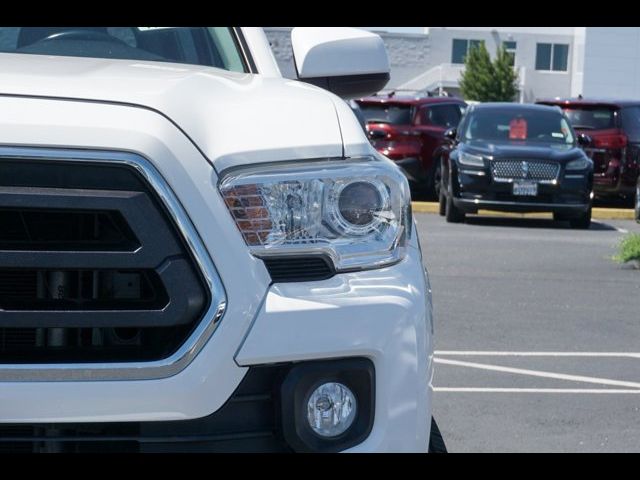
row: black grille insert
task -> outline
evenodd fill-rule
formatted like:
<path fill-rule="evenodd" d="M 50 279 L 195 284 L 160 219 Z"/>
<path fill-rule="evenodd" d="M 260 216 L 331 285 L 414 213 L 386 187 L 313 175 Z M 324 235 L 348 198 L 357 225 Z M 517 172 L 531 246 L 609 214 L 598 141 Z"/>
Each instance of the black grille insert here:
<path fill-rule="evenodd" d="M 168 300 L 167 293 L 157 273 L 152 270 L 26 270 L 0 269 L 0 309 L 7 310 L 67 311 L 72 310 L 159 310 L 167 306 Z"/>
<path fill-rule="evenodd" d="M 29 250 L 34 251 L 53 250 L 64 251 L 91 250 L 109 250 L 132 251 L 140 246 L 138 241 L 120 213 L 112 211 L 82 211 L 47 209 L 0 208 L 0 250 Z"/>
<path fill-rule="evenodd" d="M 263 259 L 273 281 L 276 282 L 293 282 L 312 281 L 328 279 L 335 275 L 335 271 L 331 260 L 323 256 L 285 257 L 267 257 Z"/>
<path fill-rule="evenodd" d="M 19 158 L 2 158 L 0 162 L 0 363 L 32 363 L 121 362 L 163 359 L 176 351 L 198 324 L 210 301 L 206 284 L 189 249 L 157 194 L 135 168 L 112 162 L 92 162 Z"/>

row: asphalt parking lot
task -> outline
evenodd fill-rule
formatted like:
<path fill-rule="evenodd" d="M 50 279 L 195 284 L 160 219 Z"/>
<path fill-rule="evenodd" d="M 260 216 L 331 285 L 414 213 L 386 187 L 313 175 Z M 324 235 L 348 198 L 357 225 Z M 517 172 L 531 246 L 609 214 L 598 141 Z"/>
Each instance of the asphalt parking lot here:
<path fill-rule="evenodd" d="M 434 382 L 434 414 L 450 452 L 640 452 L 640 271 L 612 262 L 618 240 L 627 232 L 640 232 L 640 224 L 622 220 L 594 221 L 589 231 L 574 230 L 550 220 L 470 216 L 466 224 L 447 224 L 441 216 L 430 214 L 415 214 L 434 295 L 436 367 Z"/>

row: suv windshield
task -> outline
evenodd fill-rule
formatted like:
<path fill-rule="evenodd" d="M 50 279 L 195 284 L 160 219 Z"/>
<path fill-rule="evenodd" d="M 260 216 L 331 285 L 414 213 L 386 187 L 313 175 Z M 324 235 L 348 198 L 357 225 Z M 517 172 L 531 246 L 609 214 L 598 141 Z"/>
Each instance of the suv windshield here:
<path fill-rule="evenodd" d="M 519 141 L 560 144 L 574 144 L 574 135 L 565 117 L 556 111 L 547 111 L 509 108 L 507 109 L 478 109 L 470 113 L 470 117 L 463 127 L 462 137 L 467 141 L 473 140 L 492 141 Z"/>
<path fill-rule="evenodd" d="M 573 107 L 563 109 L 573 127 L 577 129 L 584 129 L 597 130 L 615 128 L 615 109 L 606 107 Z"/>
<path fill-rule="evenodd" d="M 371 104 L 361 103 L 360 106 L 367 123 L 386 123 L 394 125 L 411 124 L 411 109 L 410 105 L 405 105 Z"/>
<path fill-rule="evenodd" d="M 232 30 L 227 27 L 0 27 L 0 52 L 11 53 L 140 60 L 193 64 L 216 67 L 233 71 L 246 72 L 245 66 Z"/>

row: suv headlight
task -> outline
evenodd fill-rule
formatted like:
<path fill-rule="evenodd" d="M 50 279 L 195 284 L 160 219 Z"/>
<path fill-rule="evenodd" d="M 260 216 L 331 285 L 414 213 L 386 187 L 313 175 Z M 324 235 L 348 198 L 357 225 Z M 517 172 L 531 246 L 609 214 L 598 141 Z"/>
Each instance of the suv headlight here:
<path fill-rule="evenodd" d="M 407 239 L 411 225 L 410 196 L 407 180 L 398 168 L 388 160 L 370 157 L 356 159 L 286 162 L 262 166 L 234 169 L 222 178 L 219 187 L 226 204 L 252 253 L 258 257 L 283 255 L 328 254 L 339 271 L 378 267 L 399 261 L 404 257 Z"/>
<path fill-rule="evenodd" d="M 464 152 L 460 152 L 458 156 L 458 160 L 462 165 L 469 166 L 483 167 L 485 164 L 483 156 L 468 153 Z"/>
<path fill-rule="evenodd" d="M 588 168 L 592 165 L 592 161 L 589 159 L 582 157 L 584 158 L 579 158 L 568 162 L 565 167 L 566 170 L 583 170 Z"/>

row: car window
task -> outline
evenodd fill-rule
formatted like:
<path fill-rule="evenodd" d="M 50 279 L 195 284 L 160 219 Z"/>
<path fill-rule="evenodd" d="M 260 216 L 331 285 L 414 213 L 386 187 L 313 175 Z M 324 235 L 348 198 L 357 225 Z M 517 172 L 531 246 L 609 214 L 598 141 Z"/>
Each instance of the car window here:
<path fill-rule="evenodd" d="M 397 104 L 393 105 L 385 104 L 371 104 L 361 103 L 360 106 L 362 113 L 368 123 L 386 123 L 394 125 L 411 124 L 412 122 L 410 105 L 401 105 Z"/>
<path fill-rule="evenodd" d="M 573 107 L 563 109 L 573 127 L 579 129 L 597 130 L 615 128 L 615 113 L 616 109 L 612 107 L 592 107 L 588 106 L 580 107 Z"/>
<path fill-rule="evenodd" d="M 181 63 L 210 66 L 241 72 L 246 71 L 242 56 L 230 28 L 226 27 L 0 27 L 0 52 L 12 53 L 140 60 Z"/>
<path fill-rule="evenodd" d="M 519 109 L 477 109 L 472 112 L 469 119 L 465 122 L 463 136 L 465 140 L 501 141 L 505 142 L 516 141 L 556 144 L 573 144 L 575 140 L 572 130 L 565 117 L 558 112 L 552 111 L 542 111 Z"/>
<path fill-rule="evenodd" d="M 631 107 L 628 107 L 621 109 L 621 123 L 625 133 L 631 142 L 640 142 L 640 106 L 635 106 Z"/>
<path fill-rule="evenodd" d="M 441 126 L 439 127 L 447 128 L 456 127 L 459 123 L 463 112 L 461 106 L 457 104 L 448 104 L 444 105 L 432 105 L 427 107 L 422 110 L 421 123 L 428 125 Z"/>

